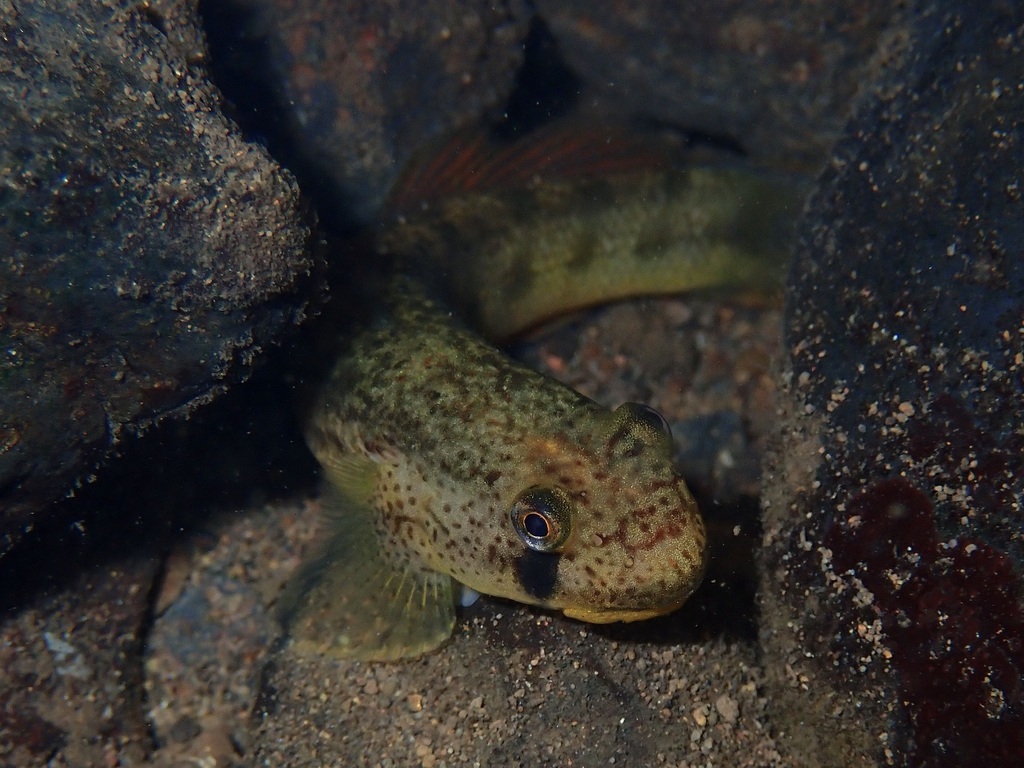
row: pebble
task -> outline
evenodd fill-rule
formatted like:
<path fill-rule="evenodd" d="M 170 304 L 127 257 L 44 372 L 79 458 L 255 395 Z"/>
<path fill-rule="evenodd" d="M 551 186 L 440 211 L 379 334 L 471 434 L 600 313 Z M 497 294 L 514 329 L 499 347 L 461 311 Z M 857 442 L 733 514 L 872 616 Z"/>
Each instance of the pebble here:
<path fill-rule="evenodd" d="M 723 694 L 715 700 L 715 708 L 724 720 L 731 725 L 735 724 L 739 715 L 739 707 L 737 701 L 727 694 Z"/>

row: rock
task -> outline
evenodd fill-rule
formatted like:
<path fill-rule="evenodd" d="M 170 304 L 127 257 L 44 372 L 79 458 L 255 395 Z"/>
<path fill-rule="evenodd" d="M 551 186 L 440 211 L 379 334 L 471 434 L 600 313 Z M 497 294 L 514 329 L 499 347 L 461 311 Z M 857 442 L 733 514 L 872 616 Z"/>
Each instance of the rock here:
<path fill-rule="evenodd" d="M 262 350 L 299 317 L 306 299 L 295 293 L 312 266 L 296 185 L 259 147 L 245 142 L 219 109 L 219 98 L 195 59 L 199 34 L 193 5 L 177 4 L 173 23 L 164 19 L 158 4 L 50 1 L 4 6 L 0 22 L 0 112 L 0 377 L 0 559 L 24 532 L 44 518 L 49 504 L 89 479 L 93 470 L 125 436 L 139 433 L 165 417 L 184 415 L 248 373 Z"/>
<path fill-rule="evenodd" d="M 802 765 L 1016 765 L 1024 749 L 1024 615 L 1022 611 L 1024 455 L 1019 406 L 1024 400 L 1024 220 L 1020 176 L 1024 157 L 1024 10 L 1016 3 L 990 2 L 964 18 L 957 3 L 936 2 L 917 9 L 910 55 L 852 121 L 809 203 L 790 287 L 787 324 L 788 362 L 783 395 L 784 430 L 767 469 L 760 639 L 776 709 L 773 721 Z"/>
<path fill-rule="evenodd" d="M 213 27 L 226 29 L 225 37 L 212 40 L 223 82 L 234 82 L 232 97 L 252 109 L 260 130 L 271 136 L 276 151 L 300 174 L 304 189 L 321 200 L 320 214 L 330 228 L 343 228 L 367 221 L 375 213 L 396 176 L 413 152 L 456 127 L 488 115 L 497 117 L 513 87 L 531 15 L 525 0 L 502 3 L 405 0 L 397 3 L 369 3 L 347 0 L 325 3 L 315 0 L 241 0 L 211 8 Z"/>
<path fill-rule="evenodd" d="M 537 10 L 549 26 L 567 62 L 586 84 L 584 101 L 596 101 L 615 114 L 635 114 L 709 136 L 742 149 L 761 162 L 816 169 L 843 128 L 853 103 L 903 42 L 906 26 L 898 4 L 845 0 L 824 5 L 800 0 L 766 3 L 750 0 L 702 3 L 683 11 L 671 0 L 596 6 L 583 0 L 537 0 Z"/>

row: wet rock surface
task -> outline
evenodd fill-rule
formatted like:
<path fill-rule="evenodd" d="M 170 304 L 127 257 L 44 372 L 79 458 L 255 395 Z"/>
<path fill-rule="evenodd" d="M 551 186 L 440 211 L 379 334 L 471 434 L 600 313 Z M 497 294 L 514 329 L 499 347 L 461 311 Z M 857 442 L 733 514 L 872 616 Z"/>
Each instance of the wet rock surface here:
<path fill-rule="evenodd" d="M 786 431 L 767 470 L 761 640 L 780 703 L 775 722 L 790 724 L 789 737 L 805 765 L 847 765 L 853 757 L 899 765 L 1015 765 L 1024 747 L 1022 608 L 1024 456 L 1020 423 L 1024 366 L 1024 206 L 1019 188 L 1024 149 L 1019 128 L 1024 115 L 1024 15 L 1017 4 L 993 3 L 969 20 L 941 3 L 917 17 L 912 56 L 854 120 L 810 202 L 792 278 L 786 327 L 789 362 L 782 399 Z M 835 738 L 836 712 L 855 712 L 843 737 Z M 803 676 L 806 691 L 788 689 L 786 675 Z"/>
<path fill-rule="evenodd" d="M 833 142 L 840 136 L 853 105 L 905 43 L 906 22 L 901 4 L 851 0 L 823 4 L 798 0 L 767 3 L 742 0 L 697 4 L 684 10 L 670 0 L 629 4 L 595 4 L 582 0 L 538 0 L 538 13 L 547 23 L 567 64 L 583 79 L 585 95 L 580 102 L 596 102 L 600 109 L 632 114 L 693 131 L 696 135 L 743 150 L 759 162 L 815 169 L 824 161 Z"/>
<path fill-rule="evenodd" d="M 47 505 L 90 478 L 93 469 L 119 442 L 167 416 L 186 414 L 247 373 L 263 347 L 297 318 L 307 300 L 293 293 L 312 267 L 296 185 L 262 149 L 242 141 L 219 110 L 219 98 L 193 60 L 193 48 L 178 49 L 164 33 L 159 7 L 115 2 L 6 4 L 0 15 L 0 109 L 3 115 L 0 149 L 0 479 L 0 558 L 46 514 Z M 176 38 L 185 46 L 187 19 L 175 18 Z"/>
<path fill-rule="evenodd" d="M 352 0 L 234 0 L 228 3 L 208 2 L 202 7 L 210 26 L 218 76 L 238 105 L 253 109 L 252 121 L 271 141 L 276 153 L 298 172 L 305 187 L 322 201 L 321 214 L 329 227 L 344 228 L 373 217 L 398 172 L 414 152 L 457 127 L 489 117 L 496 120 L 514 85 L 516 73 L 522 62 L 530 15 L 526 2 L 417 2 L 364 3 Z M 268 94 L 276 106 L 268 111 Z"/>

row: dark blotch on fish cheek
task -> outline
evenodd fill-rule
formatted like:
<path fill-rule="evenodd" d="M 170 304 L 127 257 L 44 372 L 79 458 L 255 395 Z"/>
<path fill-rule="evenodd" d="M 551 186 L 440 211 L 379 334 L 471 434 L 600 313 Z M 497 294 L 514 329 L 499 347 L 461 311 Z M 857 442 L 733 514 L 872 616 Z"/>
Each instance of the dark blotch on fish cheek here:
<path fill-rule="evenodd" d="M 543 553 L 527 549 L 515 560 L 515 571 L 518 580 L 527 594 L 539 600 L 547 600 L 554 592 L 557 580 L 557 573 L 561 556 L 557 553 Z"/>

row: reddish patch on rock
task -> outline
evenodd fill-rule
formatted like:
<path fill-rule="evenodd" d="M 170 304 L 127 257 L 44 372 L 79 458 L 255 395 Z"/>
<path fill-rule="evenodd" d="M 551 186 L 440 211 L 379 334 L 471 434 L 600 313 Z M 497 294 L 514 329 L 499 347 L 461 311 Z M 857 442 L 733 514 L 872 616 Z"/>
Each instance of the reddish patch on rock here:
<path fill-rule="evenodd" d="M 859 517 L 857 525 L 843 523 L 832 528 L 826 537 L 837 572 L 853 572 L 873 594 L 898 678 L 899 692 L 912 729 L 907 751 L 909 765 L 952 766 L 966 763 L 989 766 L 1018 765 L 1024 750 L 1024 618 L 1020 578 L 1006 555 L 979 541 L 959 539 L 942 542 L 936 529 L 932 501 L 906 480 L 898 478 L 880 481 L 850 501 L 847 520 Z"/>

